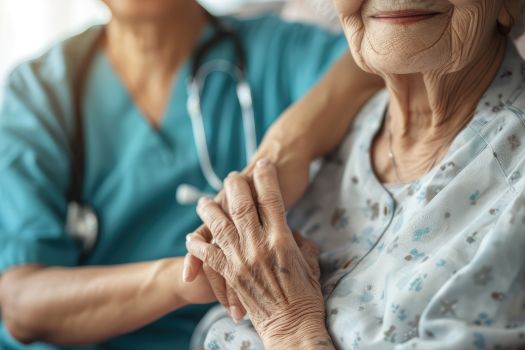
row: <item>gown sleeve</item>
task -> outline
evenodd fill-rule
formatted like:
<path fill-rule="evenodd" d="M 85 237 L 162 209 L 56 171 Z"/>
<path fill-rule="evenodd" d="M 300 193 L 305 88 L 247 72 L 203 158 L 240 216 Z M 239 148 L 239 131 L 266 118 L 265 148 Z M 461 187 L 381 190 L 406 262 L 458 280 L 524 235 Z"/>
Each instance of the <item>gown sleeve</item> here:
<path fill-rule="evenodd" d="M 10 75 L 4 88 L 3 99 L 0 109 L 0 273 L 12 267 L 29 264 L 72 266 L 77 263 L 80 253 L 80 246 L 65 231 L 65 221 L 67 209 L 67 192 L 69 184 L 69 145 L 66 118 L 70 106 L 66 81 L 57 81 L 52 84 L 42 76 L 52 76 L 56 73 L 40 66 L 41 61 L 21 65 Z M 66 69 L 62 66 L 57 69 L 64 73 Z"/>

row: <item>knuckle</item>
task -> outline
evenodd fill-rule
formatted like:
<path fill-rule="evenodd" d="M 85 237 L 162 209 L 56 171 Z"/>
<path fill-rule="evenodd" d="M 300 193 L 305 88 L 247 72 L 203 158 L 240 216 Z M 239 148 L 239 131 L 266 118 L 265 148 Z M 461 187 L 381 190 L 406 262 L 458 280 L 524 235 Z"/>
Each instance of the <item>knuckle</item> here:
<path fill-rule="evenodd" d="M 224 277 L 224 273 L 228 270 L 228 265 L 226 260 L 224 256 L 218 255 L 217 255 L 215 259 L 214 263 L 216 267 L 218 272 Z"/>
<path fill-rule="evenodd" d="M 210 237 L 209 232 L 206 226 L 202 225 L 193 232 L 194 234 L 199 236 L 202 237 L 207 243 L 210 239 Z"/>
<path fill-rule="evenodd" d="M 290 239 L 289 239 L 283 234 L 279 234 L 281 235 L 276 235 L 272 240 L 272 249 L 277 250 L 282 250 L 287 248 L 290 244 Z"/>
<path fill-rule="evenodd" d="M 243 234 L 246 233 L 251 233 L 257 235 L 260 230 L 260 223 L 258 219 L 258 217 L 250 217 L 238 222 L 236 224 L 239 229 L 239 232 Z M 256 238 L 253 242 L 254 245 L 259 245 L 261 240 L 257 239 Z"/>
<path fill-rule="evenodd" d="M 257 169 L 253 175 L 259 178 L 266 178 L 270 177 L 275 176 L 275 166 L 273 165 L 269 166 L 268 166 L 260 168 L 255 168 Z"/>
<path fill-rule="evenodd" d="M 211 265 L 212 265 L 211 263 L 215 257 L 215 252 L 208 246 L 206 247 L 201 248 L 201 255 L 203 259 L 203 261 Z"/>
<path fill-rule="evenodd" d="M 239 190 L 239 187 L 245 180 L 241 174 L 237 173 L 230 173 L 224 181 L 224 185 L 226 192 L 235 192 Z"/>
<path fill-rule="evenodd" d="M 220 239 L 219 237 L 223 237 L 228 235 L 232 233 L 233 228 L 231 224 L 225 220 L 219 219 L 215 219 L 210 222 L 210 230 L 213 232 L 214 236 Z"/>
<path fill-rule="evenodd" d="M 240 197 L 234 198 L 232 206 L 230 209 L 230 213 L 233 219 L 240 219 L 251 213 L 253 213 L 255 209 L 255 207 L 252 201 L 248 200 L 247 198 L 243 198 L 239 196 Z"/>
<path fill-rule="evenodd" d="M 276 212 L 280 213 L 284 213 L 284 204 L 282 200 L 281 194 L 277 191 L 273 190 L 269 190 L 271 191 L 267 191 L 259 196 L 258 200 L 261 206 L 271 209 Z"/>

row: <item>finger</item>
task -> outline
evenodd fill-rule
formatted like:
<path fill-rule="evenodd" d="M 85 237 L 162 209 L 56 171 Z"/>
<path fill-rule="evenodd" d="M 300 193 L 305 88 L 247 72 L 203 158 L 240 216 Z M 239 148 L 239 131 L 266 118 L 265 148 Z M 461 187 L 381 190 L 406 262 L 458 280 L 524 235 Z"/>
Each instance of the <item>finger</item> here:
<path fill-rule="evenodd" d="M 199 273 L 202 267 L 202 262 L 198 259 L 190 254 L 187 254 L 184 259 L 183 280 L 186 282 L 191 282 L 195 280 Z M 200 236 L 207 242 L 211 242 L 212 236 L 208 229 L 205 225 L 201 225 L 193 234 Z"/>
<path fill-rule="evenodd" d="M 222 250 L 216 246 L 212 244 L 206 242 L 199 236 L 192 235 L 188 235 L 186 243 L 186 247 L 189 253 L 193 255 L 209 266 L 218 273 L 224 277 L 228 276 L 227 275 L 227 261 L 225 256 Z"/>
<path fill-rule="evenodd" d="M 227 201 L 226 196 L 223 189 L 223 191 L 219 192 L 215 198 L 214 201 L 219 204 L 219 205 L 223 210 L 225 213 L 229 214 L 229 210 Z"/>
<path fill-rule="evenodd" d="M 246 311 L 239 299 L 237 293 L 228 285 L 227 284 L 226 289 L 230 314 L 233 319 L 237 322 L 241 321 L 244 317 L 246 313 Z"/>
<path fill-rule="evenodd" d="M 218 273 L 205 263 L 203 267 L 204 272 L 215 295 L 217 299 L 225 308 L 229 308 L 228 298 L 226 288 L 226 284 L 224 278 Z"/>
<path fill-rule="evenodd" d="M 257 195 L 257 200 L 259 209 L 259 213 L 262 222 L 265 227 L 275 227 L 282 228 L 284 224 L 286 228 L 285 209 L 283 199 L 281 193 L 276 169 L 268 160 L 264 159 L 258 162 L 254 172 L 254 184 Z M 277 232 L 281 232 L 281 230 L 276 230 Z"/>
<path fill-rule="evenodd" d="M 238 173 L 231 173 L 225 181 L 225 189 L 230 215 L 239 233 L 243 236 L 250 236 L 259 238 L 260 224 L 259 217 L 250 185 L 249 184 L 245 177 Z"/>
<path fill-rule="evenodd" d="M 194 234 L 200 236 L 207 242 L 211 242 L 212 238 L 213 238 L 211 233 L 207 226 L 205 225 L 201 225 L 191 234 Z"/>
<path fill-rule="evenodd" d="M 197 277 L 202 266 L 202 262 L 198 259 L 192 255 L 188 253 L 185 257 L 184 259 L 183 270 L 183 281 L 188 283 L 194 281 L 196 277 Z"/>
<path fill-rule="evenodd" d="M 226 253 L 230 252 L 238 244 L 238 236 L 237 229 L 217 203 L 210 199 L 203 197 L 199 202 L 197 208 L 197 212 L 200 217 L 208 228 L 215 243 Z"/>

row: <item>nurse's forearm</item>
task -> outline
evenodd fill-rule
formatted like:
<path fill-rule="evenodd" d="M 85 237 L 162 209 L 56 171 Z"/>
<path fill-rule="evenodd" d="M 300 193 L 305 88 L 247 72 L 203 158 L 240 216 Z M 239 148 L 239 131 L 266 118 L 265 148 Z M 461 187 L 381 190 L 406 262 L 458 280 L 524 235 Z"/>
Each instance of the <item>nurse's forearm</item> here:
<path fill-rule="evenodd" d="M 288 109 L 267 132 L 253 160 L 244 171 L 246 175 L 250 176 L 258 159 L 266 158 L 271 160 L 278 169 L 280 183 L 283 197 L 287 208 L 292 207 L 305 191 L 308 183 L 308 172 L 310 163 L 315 159 L 329 153 L 341 143 L 356 115 L 365 102 L 375 93 L 384 86 L 383 80 L 376 76 L 364 72 L 358 67 L 350 54 L 346 54 L 334 65 L 320 82 L 304 97 Z"/>
<path fill-rule="evenodd" d="M 42 341 L 64 346 L 93 344 L 118 335 L 126 333 L 145 325 L 182 306 L 187 304 L 180 296 L 179 287 L 189 288 L 181 283 L 181 260 L 176 258 L 146 263 L 104 267 L 65 268 L 19 267 L 7 272 L 2 278 L 0 286 L 0 298 L 3 320 L 13 336 L 24 343 Z"/>
<path fill-rule="evenodd" d="M 306 96 L 289 108 L 277 122 L 268 135 L 300 147 L 304 152 L 308 152 L 309 157 L 313 159 L 327 154 L 341 143 L 355 117 L 361 108 L 370 97 L 384 86 L 384 82 L 380 77 L 361 71 L 349 52 L 333 65 L 320 82 L 308 92 Z"/>

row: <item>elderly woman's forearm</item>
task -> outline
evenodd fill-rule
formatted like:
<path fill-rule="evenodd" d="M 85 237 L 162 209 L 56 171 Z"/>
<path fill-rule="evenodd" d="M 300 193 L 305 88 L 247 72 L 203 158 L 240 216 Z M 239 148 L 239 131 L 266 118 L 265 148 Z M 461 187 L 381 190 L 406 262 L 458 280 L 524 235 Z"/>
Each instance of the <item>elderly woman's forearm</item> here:
<path fill-rule="evenodd" d="M 64 346 L 71 346 L 96 343 L 111 337 L 126 333 L 142 326 L 184 305 L 184 300 L 177 295 L 176 284 L 179 279 L 181 262 L 177 259 L 170 259 L 155 262 L 111 267 L 71 268 L 19 267 L 7 272 L 2 278 L 1 290 L 2 314 L 6 327 L 17 340 L 26 343 L 42 341 Z"/>

